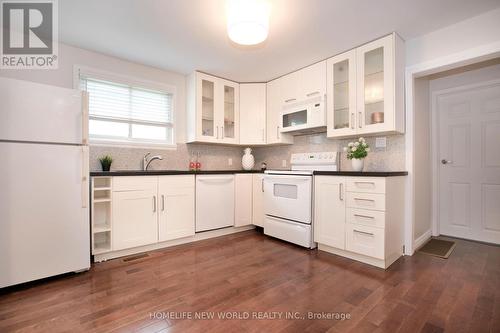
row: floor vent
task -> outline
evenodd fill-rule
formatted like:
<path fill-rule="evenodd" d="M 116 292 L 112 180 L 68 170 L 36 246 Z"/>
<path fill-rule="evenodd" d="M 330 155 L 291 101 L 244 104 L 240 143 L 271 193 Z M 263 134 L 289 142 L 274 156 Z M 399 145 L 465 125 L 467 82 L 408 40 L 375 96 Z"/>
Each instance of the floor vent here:
<path fill-rule="evenodd" d="M 138 254 L 140 255 L 130 256 L 128 257 L 123 259 L 122 261 L 125 262 L 127 262 L 136 260 L 144 258 L 150 256 L 147 254 Z"/>

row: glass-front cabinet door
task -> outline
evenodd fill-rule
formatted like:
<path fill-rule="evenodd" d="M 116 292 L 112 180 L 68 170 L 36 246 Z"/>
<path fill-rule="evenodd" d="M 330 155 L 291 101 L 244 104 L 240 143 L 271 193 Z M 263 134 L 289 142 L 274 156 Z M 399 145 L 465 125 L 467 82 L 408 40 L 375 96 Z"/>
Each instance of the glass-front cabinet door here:
<path fill-rule="evenodd" d="M 357 49 L 357 108 L 358 109 L 357 120 L 358 133 L 371 133 L 381 131 L 389 130 L 393 127 L 394 107 L 394 73 L 393 36 L 388 36 L 362 46 Z"/>
<path fill-rule="evenodd" d="M 225 80 L 221 80 L 222 97 L 223 105 L 221 108 L 220 127 L 220 138 L 223 142 L 230 143 L 237 143 L 239 132 L 239 84 Z"/>
<path fill-rule="evenodd" d="M 208 141 L 206 142 L 216 141 L 216 123 L 217 119 L 216 114 L 216 79 L 210 76 L 204 74 L 198 73 L 197 81 L 198 97 L 197 95 L 198 103 L 198 134 L 202 139 L 202 141 Z"/>
<path fill-rule="evenodd" d="M 356 134 L 356 50 L 352 50 L 331 58 L 327 60 L 327 100 L 329 101 L 327 104 L 327 135 L 330 137 L 346 136 Z"/>

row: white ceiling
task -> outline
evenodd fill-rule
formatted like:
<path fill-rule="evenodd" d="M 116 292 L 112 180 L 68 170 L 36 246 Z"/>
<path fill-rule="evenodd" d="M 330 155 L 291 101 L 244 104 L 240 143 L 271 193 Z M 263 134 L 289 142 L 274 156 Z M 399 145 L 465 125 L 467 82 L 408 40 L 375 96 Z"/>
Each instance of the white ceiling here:
<path fill-rule="evenodd" d="M 225 0 L 64 0 L 59 2 L 59 18 L 60 40 L 64 43 L 164 69 L 187 74 L 194 70 L 200 70 L 242 82 L 265 81 L 349 49 L 396 30 L 405 39 L 409 39 L 493 9 L 500 6 L 500 1 L 496 0 L 286 0 L 270 0 L 272 7 L 269 38 L 259 46 L 249 47 L 238 46 L 228 40 L 225 24 Z"/>

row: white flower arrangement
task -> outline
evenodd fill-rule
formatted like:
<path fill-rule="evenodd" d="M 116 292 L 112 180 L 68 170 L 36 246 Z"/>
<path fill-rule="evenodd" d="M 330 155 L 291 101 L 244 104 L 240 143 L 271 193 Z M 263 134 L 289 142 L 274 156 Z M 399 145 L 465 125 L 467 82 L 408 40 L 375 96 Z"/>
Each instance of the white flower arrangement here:
<path fill-rule="evenodd" d="M 360 137 L 357 141 L 353 142 L 349 142 L 347 146 L 343 148 L 344 152 L 347 152 L 347 158 L 350 159 L 361 159 L 365 158 L 370 150 L 369 146 L 366 142 L 366 140 L 362 137 Z"/>

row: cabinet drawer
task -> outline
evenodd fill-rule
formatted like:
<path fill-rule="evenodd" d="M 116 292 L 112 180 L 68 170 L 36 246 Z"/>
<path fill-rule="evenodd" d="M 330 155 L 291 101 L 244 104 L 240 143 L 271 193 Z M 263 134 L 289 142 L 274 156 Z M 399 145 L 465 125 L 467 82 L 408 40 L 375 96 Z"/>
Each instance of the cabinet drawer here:
<path fill-rule="evenodd" d="M 385 211 L 385 194 L 360 193 L 348 192 L 346 193 L 347 200 L 347 207 L 350 208 L 368 209 L 371 210 Z"/>
<path fill-rule="evenodd" d="M 157 188 L 158 177 L 154 176 L 121 176 L 119 177 L 113 177 L 113 191 L 130 191 L 151 190 L 156 190 Z"/>
<path fill-rule="evenodd" d="M 355 178 L 348 178 L 346 185 L 346 191 L 351 192 L 374 193 L 378 193 L 385 194 L 385 178 L 373 178 L 357 177 Z"/>
<path fill-rule="evenodd" d="M 346 250 L 356 253 L 380 259 L 384 259 L 384 229 L 383 229 L 346 223 Z"/>
<path fill-rule="evenodd" d="M 385 212 L 381 211 L 369 210 L 365 209 L 347 208 L 347 223 L 364 225 L 367 226 L 383 228 L 385 227 Z"/>

